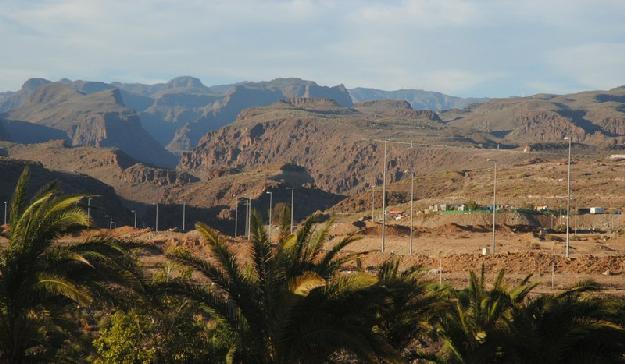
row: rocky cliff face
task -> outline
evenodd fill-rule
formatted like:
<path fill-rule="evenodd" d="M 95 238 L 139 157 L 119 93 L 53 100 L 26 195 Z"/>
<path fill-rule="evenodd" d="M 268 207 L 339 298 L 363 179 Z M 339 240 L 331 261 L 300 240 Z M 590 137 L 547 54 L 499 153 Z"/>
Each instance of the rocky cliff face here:
<path fill-rule="evenodd" d="M 608 91 L 584 92 L 566 95 L 553 95 L 541 94 L 528 97 L 517 97 L 505 99 L 494 99 L 461 112 L 452 111 L 441 114 L 442 118 L 452 126 L 464 129 L 481 130 L 502 137 L 502 142 L 518 143 L 531 142 L 561 142 L 564 136 L 571 135 L 578 141 L 589 144 L 621 144 L 625 137 L 625 89 L 621 87 Z"/>
<path fill-rule="evenodd" d="M 174 82 L 172 88 L 159 91 L 152 106 L 144 110 L 141 115 L 145 128 L 167 146 L 168 150 L 178 153 L 189 150 L 196 145 L 201 137 L 207 132 L 217 129 L 234 121 L 238 114 L 245 109 L 268 105 L 273 103 L 283 98 L 303 97 L 307 98 L 318 97 L 331 99 L 343 106 L 351 106 L 352 102 L 346 89 L 341 85 L 333 87 L 320 86 L 313 82 L 299 79 L 277 79 L 269 82 L 245 83 L 234 85 L 228 88 L 223 95 L 215 94 L 214 90 L 205 87 L 196 79 L 190 80 L 186 79 Z"/>
<path fill-rule="evenodd" d="M 381 183 L 381 172 L 382 152 L 381 143 L 371 140 L 385 137 L 418 138 L 438 132 L 442 126 L 434 114 L 417 112 L 403 107 L 396 109 L 379 107 L 373 112 L 357 105 L 353 108 L 335 107 L 323 110 L 318 107 L 320 101 L 308 100 L 285 100 L 274 105 L 242 112 L 233 124 L 205 135 L 193 152 L 183 154 L 178 169 L 207 180 L 231 171 L 238 171 L 257 168 L 274 163 L 290 163 L 306 168 L 313 179 L 313 185 L 334 193 L 345 193 L 365 188 L 372 183 Z M 390 145 L 389 150 L 389 175 L 391 180 L 397 180 L 405 176 L 407 169 L 426 171 L 442 168 L 462 167 L 473 163 L 467 157 L 467 148 L 449 148 L 445 150 L 440 148 L 420 147 L 410 150 L 407 146 Z M 485 163 L 476 159 L 475 164 Z"/>
<path fill-rule="evenodd" d="M 0 93 L 0 113 L 6 112 L 10 110 L 18 107 L 28 100 L 28 98 L 41 86 L 51 82 L 47 80 L 42 78 L 31 78 L 24 83 L 19 91 L 13 92 L 4 92 Z"/>
<path fill-rule="evenodd" d="M 574 141 L 582 141 L 586 139 L 587 133 L 584 129 L 579 127 L 568 119 L 556 113 L 550 112 L 538 112 L 531 113 L 521 116 L 517 119 L 517 127 L 505 138 L 519 142 L 533 142 L 537 143 L 555 141 L 561 141 L 568 136 L 572 136 Z"/>
<path fill-rule="evenodd" d="M 80 92 L 69 86 L 58 83 L 49 83 L 37 88 L 23 105 L 7 113 L 7 118 L 12 120 L 25 121 L 64 132 L 72 145 L 86 145 L 100 147 L 115 147 L 120 149 L 139 160 L 158 165 L 174 165 L 177 159 L 165 150 L 143 129 L 136 113 L 123 105 L 120 92 L 116 89 L 86 94 Z"/>

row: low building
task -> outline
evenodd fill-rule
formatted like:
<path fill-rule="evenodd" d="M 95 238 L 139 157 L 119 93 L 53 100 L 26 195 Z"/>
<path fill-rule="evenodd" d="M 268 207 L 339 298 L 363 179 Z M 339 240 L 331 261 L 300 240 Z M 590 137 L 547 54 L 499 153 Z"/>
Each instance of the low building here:
<path fill-rule="evenodd" d="M 603 214 L 605 211 L 605 209 L 601 207 L 591 207 L 590 210 L 590 214 Z"/>

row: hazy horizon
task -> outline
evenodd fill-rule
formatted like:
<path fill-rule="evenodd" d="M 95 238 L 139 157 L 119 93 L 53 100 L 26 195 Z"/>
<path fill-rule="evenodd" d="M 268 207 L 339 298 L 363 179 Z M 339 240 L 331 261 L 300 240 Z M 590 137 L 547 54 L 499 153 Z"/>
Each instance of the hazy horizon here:
<path fill-rule="evenodd" d="M 159 83 L 181 75 L 197 76 L 206 86 L 246 81 L 265 81 L 278 77 L 298 77 L 326 85 L 344 84 L 348 88 L 364 87 L 388 90 L 419 89 L 466 97 L 502 97 L 549 93 L 560 94 L 593 89 L 608 89 L 625 84 L 625 26 L 621 16 L 625 13 L 625 2 L 611 0 L 589 1 L 465 1 L 459 0 L 369 1 L 277 0 L 262 2 L 247 0 L 204 2 L 145 1 L 45 0 L 25 1 L 9 0 L 0 4 L 0 34 L 3 40 L 3 56 L 0 60 L 0 90 L 17 90 L 27 78 L 42 77 L 54 81 L 64 77 L 89 81 Z"/>

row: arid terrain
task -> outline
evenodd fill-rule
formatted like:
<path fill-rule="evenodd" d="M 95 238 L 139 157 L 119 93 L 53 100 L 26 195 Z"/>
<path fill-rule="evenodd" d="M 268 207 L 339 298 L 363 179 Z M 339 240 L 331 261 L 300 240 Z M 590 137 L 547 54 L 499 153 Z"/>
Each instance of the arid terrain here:
<path fill-rule="evenodd" d="M 624 188 L 625 88 L 563 95 L 540 95 L 502 99 L 465 99 L 417 90 L 392 92 L 370 89 L 346 90 L 342 85 L 329 87 L 298 79 L 277 79 L 272 81 L 207 87 L 193 77 L 180 77 L 163 84 L 152 85 L 31 79 L 18 92 L 2 94 L 0 124 L 3 200 L 7 200 L 22 165 L 34 160 L 38 185 L 57 178 L 68 192 L 92 193 L 95 222 L 101 227 L 133 225 L 136 214 L 138 227 L 154 229 L 158 203 L 160 230 L 181 229 L 183 209 L 187 231 L 198 221 L 204 221 L 230 235 L 245 231 L 248 202 L 267 221 L 270 200 L 275 210 L 293 204 L 296 224 L 315 212 L 335 220 L 335 239 L 354 231 L 363 237 L 350 248 L 367 253 L 362 259 L 363 265 L 374 266 L 391 254 L 404 255 L 405 264 L 419 263 L 429 272 L 436 268 L 442 255 L 443 278 L 455 284 L 464 280 L 468 270 L 476 270 L 483 261 L 490 272 L 503 267 L 516 277 L 532 273 L 547 287 L 551 285 L 551 263 L 555 260 L 555 285 L 563 287 L 586 275 L 621 290 L 620 285 L 623 219 L 617 212 L 625 206 Z M 572 262 L 561 259 L 567 191 L 567 136 L 572 136 L 571 229 L 580 234 L 573 235 Z M 483 209 L 492 203 L 494 160 L 497 164 L 497 256 L 481 256 L 483 248 L 491 243 L 491 215 Z M 387 160 L 386 186 L 388 211 L 385 254 L 380 254 L 383 160 Z M 432 205 L 481 205 L 482 211 L 432 211 Z M 411 181 L 414 185 L 413 256 L 408 256 Z M 587 215 L 590 206 L 606 209 L 607 214 Z M 138 238 L 162 240 L 142 229 Z M 188 238 L 172 232 L 171 238 L 178 242 Z"/>

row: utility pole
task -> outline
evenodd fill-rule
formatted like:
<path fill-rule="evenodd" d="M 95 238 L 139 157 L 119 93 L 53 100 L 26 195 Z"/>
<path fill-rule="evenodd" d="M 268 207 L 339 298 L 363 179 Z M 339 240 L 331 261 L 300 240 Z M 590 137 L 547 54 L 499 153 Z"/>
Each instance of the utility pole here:
<path fill-rule="evenodd" d="M 247 210 L 248 216 L 248 222 L 247 226 L 248 230 L 247 233 L 248 241 L 251 241 L 251 224 L 252 206 L 252 198 L 250 197 L 248 197 L 248 212 Z"/>
<path fill-rule="evenodd" d="M 569 258 L 570 250 L 569 227 L 570 204 L 571 186 L 571 149 L 572 137 L 567 137 L 564 139 L 568 140 L 568 156 L 567 179 L 567 204 L 566 227 L 566 243 L 565 254 L 566 258 Z"/>
<path fill-rule="evenodd" d="M 371 221 L 374 222 L 375 220 L 374 216 L 375 204 L 375 184 L 372 184 L 372 192 L 371 209 Z"/>
<path fill-rule="evenodd" d="M 155 227 L 155 231 L 158 232 L 159 230 L 159 205 L 160 204 L 156 203 L 156 210 Z"/>
<path fill-rule="evenodd" d="M 409 247 L 409 254 L 412 255 L 413 253 L 413 214 L 414 192 L 414 181 L 415 175 L 414 170 L 411 175 L 411 183 L 410 204 L 410 226 Z"/>
<path fill-rule="evenodd" d="M 136 210 L 131 210 L 132 214 L 133 212 L 134 218 L 134 227 L 136 230 L 137 226 L 137 223 Z"/>
<path fill-rule="evenodd" d="M 235 220 L 234 235 L 235 239 L 237 237 L 238 219 L 238 210 L 239 200 L 237 197 L 235 205 Z"/>
<path fill-rule="evenodd" d="M 439 286 L 442 286 L 442 253 L 443 252 L 439 251 Z"/>
<path fill-rule="evenodd" d="M 182 229 L 183 233 L 185 231 L 186 213 L 186 204 L 187 203 L 183 202 L 183 206 L 182 221 Z"/>
<path fill-rule="evenodd" d="M 269 226 L 268 231 L 269 241 L 271 241 L 272 223 L 272 198 L 273 194 L 270 190 L 265 193 L 269 194 L 270 198 L 269 207 L 269 219 L 268 217 Z"/>
<path fill-rule="evenodd" d="M 496 251 L 496 188 L 497 166 L 497 161 L 490 159 L 488 160 L 494 163 L 493 186 L 492 209 L 492 254 L 494 255 Z"/>
<path fill-rule="evenodd" d="M 384 140 L 384 147 L 383 170 L 383 182 L 382 205 L 382 213 L 383 217 L 382 222 L 382 229 L 381 252 L 384 252 L 385 248 L 385 244 L 386 214 L 386 186 L 387 164 L 387 140 Z"/>
<path fill-rule="evenodd" d="M 6 225 L 7 223 L 7 201 L 4 201 L 4 216 L 3 221 L 4 221 L 3 225 Z"/>
<path fill-rule="evenodd" d="M 291 212 L 291 219 L 290 232 L 292 235 L 294 228 L 294 188 L 291 188 L 291 209 L 290 214 Z"/>

